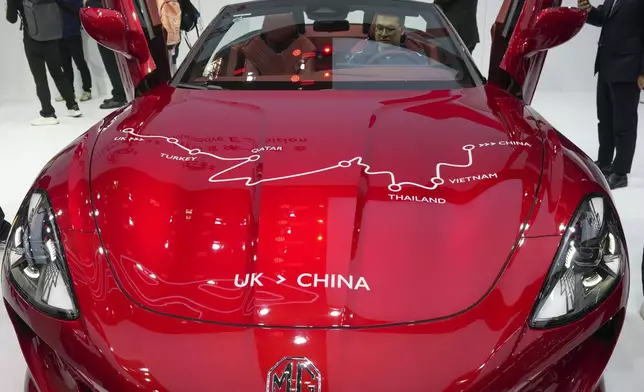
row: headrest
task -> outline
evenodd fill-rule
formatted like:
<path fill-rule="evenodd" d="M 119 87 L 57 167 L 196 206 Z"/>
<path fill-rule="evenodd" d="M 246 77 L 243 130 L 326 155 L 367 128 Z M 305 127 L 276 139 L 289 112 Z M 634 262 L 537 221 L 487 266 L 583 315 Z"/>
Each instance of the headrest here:
<path fill-rule="evenodd" d="M 297 38 L 299 33 L 294 17 L 291 13 L 284 13 L 282 14 L 267 15 L 264 20 L 262 28 L 262 33 L 267 44 L 278 43 Z"/>
<path fill-rule="evenodd" d="M 375 17 L 374 20 L 370 25 L 369 30 L 367 34 L 369 39 L 374 40 L 375 38 Z"/>

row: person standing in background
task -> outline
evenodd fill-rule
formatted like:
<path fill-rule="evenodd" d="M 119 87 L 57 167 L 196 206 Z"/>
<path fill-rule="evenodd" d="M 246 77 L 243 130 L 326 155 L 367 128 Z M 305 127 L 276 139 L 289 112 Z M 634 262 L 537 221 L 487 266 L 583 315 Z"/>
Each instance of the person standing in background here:
<path fill-rule="evenodd" d="M 611 189 L 626 187 L 628 183 L 628 175 L 631 171 L 636 145 L 640 93 L 644 86 L 644 0 L 607 0 L 597 7 L 592 6 L 588 0 L 578 0 L 578 7 L 588 12 L 586 23 L 601 28 L 594 70 L 598 76 L 597 89 L 598 137 L 599 141 L 598 160 L 595 162 L 603 172 Z"/>
<path fill-rule="evenodd" d="M 442 10 L 465 44 L 471 54 L 480 40 L 477 19 L 477 14 L 478 0 L 434 0 L 434 4 L 440 6 Z"/>
<path fill-rule="evenodd" d="M 59 45 L 59 40 L 62 36 L 62 23 L 61 12 L 66 12 L 78 14 L 79 9 L 74 9 L 59 0 L 55 0 L 50 3 L 33 3 L 27 0 L 23 4 L 23 0 L 7 0 L 6 18 L 11 24 L 15 24 L 20 16 L 22 24 L 24 48 L 28 63 L 36 85 L 36 92 L 41 105 L 40 117 L 30 123 L 35 126 L 54 125 L 59 123 L 54 108 L 51 103 L 51 94 L 48 83 L 47 74 L 47 69 L 64 99 L 68 110 L 68 115 L 72 117 L 80 117 L 82 114 L 75 99 L 73 89 L 69 81 L 65 76 L 62 70 Z M 30 11 L 26 16 L 25 11 L 26 6 L 30 6 Z"/>
<path fill-rule="evenodd" d="M 100 44 L 98 44 L 98 49 L 108 77 L 112 86 L 112 97 L 103 101 L 103 102 L 100 106 L 101 109 L 114 109 L 122 107 L 126 104 L 126 95 L 121 76 L 118 67 L 116 55 L 114 52 Z M 90 7 L 99 8 L 103 7 L 102 0 L 83 0 L 83 7 Z"/>
<path fill-rule="evenodd" d="M 197 28 L 197 35 L 199 35 L 199 31 L 198 27 L 200 16 L 198 9 L 192 4 L 191 0 L 179 0 L 179 3 L 181 11 L 181 17 L 180 30 L 187 33 Z M 179 53 L 179 48 L 182 40 L 179 41 L 174 47 L 174 53 L 171 58 L 171 71 L 176 72 Z M 190 47 L 189 42 L 188 45 Z"/>
<path fill-rule="evenodd" d="M 81 24 L 78 14 L 74 15 L 67 13 L 63 13 L 63 37 L 60 41 L 60 49 L 62 61 L 62 67 L 65 75 L 70 81 L 74 89 L 74 70 L 72 64 L 72 58 L 81 75 L 83 92 L 80 97 L 81 102 L 87 101 L 91 99 L 92 80 L 90 71 L 87 63 L 85 59 L 81 30 Z M 81 9 L 82 5 L 82 0 L 61 0 L 76 9 Z M 58 103 L 64 100 L 61 96 L 55 99 Z"/>
<path fill-rule="evenodd" d="M 11 228 L 11 224 L 5 220 L 5 215 L 1 207 L 0 208 L 0 242 L 2 242 L 6 241 L 9 234 Z M 2 254 L 0 251 L 0 255 Z"/>
<path fill-rule="evenodd" d="M 175 53 L 181 41 L 181 33 L 182 11 L 180 2 L 177 0 L 156 0 L 159 13 L 162 25 L 166 33 L 166 45 L 168 52 L 169 63 L 172 76 L 176 71 L 176 62 L 174 58 Z"/>

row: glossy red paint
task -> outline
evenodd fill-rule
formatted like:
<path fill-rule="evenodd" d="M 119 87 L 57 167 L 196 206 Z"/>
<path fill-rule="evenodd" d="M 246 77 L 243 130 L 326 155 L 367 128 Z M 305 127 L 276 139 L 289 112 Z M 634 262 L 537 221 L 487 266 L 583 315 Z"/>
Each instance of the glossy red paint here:
<path fill-rule="evenodd" d="M 136 9 L 131 1 L 113 1 L 114 9 L 94 8 L 83 8 L 80 12 L 80 16 L 83 27 L 91 37 L 104 46 L 122 55 L 128 72 L 124 73 L 129 77 L 125 79 L 127 84 L 137 85 L 157 68 L 156 64 L 151 55 L 148 43 L 140 21 L 138 19 Z"/>
<path fill-rule="evenodd" d="M 283 356 L 304 356 L 312 360 L 324 375 L 323 390 L 350 391 L 356 388 L 412 390 L 431 379 L 432 386 L 441 391 L 497 391 L 523 385 L 522 391 L 535 391 L 556 377 L 567 381 L 571 366 L 577 370 L 574 384 L 560 383 L 561 391 L 584 391 L 597 383 L 621 329 L 621 311 L 628 295 L 628 273 L 606 303 L 578 322 L 548 332 L 526 328 L 526 322 L 561 239 L 556 224 L 568 222 L 578 202 L 577 197 L 606 186 L 596 180 L 586 158 L 531 109 L 493 87 L 429 94 L 425 100 L 390 92 L 388 96 L 340 93 L 335 100 L 351 99 L 362 104 L 353 106 L 354 114 L 363 111 L 365 121 L 356 122 L 354 133 L 341 145 L 335 132 L 314 132 L 315 126 L 304 130 L 278 127 L 284 121 L 266 114 L 288 97 L 262 101 L 260 96 L 253 106 L 240 95 L 215 101 L 206 93 L 162 88 L 116 113 L 81 137 L 50 163 L 39 178 L 36 186 L 48 190 L 54 209 L 59 212 L 65 251 L 83 319 L 64 323 L 44 316 L 27 305 L 3 278 L 4 295 L 26 357 L 30 358 L 31 377 L 57 391 L 73 391 L 60 385 L 94 385 L 94 391 L 198 391 L 217 383 L 218 387 L 256 390 L 264 386 L 266 372 Z M 128 272 L 122 260 L 141 258 L 154 266 L 158 277 L 174 264 L 172 275 L 198 278 L 198 265 L 190 259 L 202 257 L 203 275 L 221 272 L 210 266 L 221 261 L 223 273 L 237 261 L 231 254 L 177 252 L 173 259 L 164 255 L 149 244 L 161 240 L 167 216 L 158 211 L 181 210 L 176 238 L 204 246 L 219 239 L 225 250 L 236 236 L 238 241 L 248 240 L 248 229 L 256 233 L 257 267 L 324 272 L 333 267 L 328 245 L 333 235 L 343 237 L 345 261 L 357 239 L 355 258 L 363 258 L 369 237 L 347 230 L 358 215 L 361 231 L 379 230 L 365 205 L 383 203 L 377 199 L 386 183 L 379 175 L 368 183 L 359 199 L 356 173 L 329 173 L 299 179 L 300 186 L 280 182 L 260 184 L 262 194 L 250 197 L 251 190 L 240 182 L 213 184 L 224 196 L 210 193 L 205 183 L 219 165 L 191 168 L 186 163 L 165 166 L 159 155 L 166 149 L 176 148 L 163 140 L 114 140 L 123 136 L 122 129 L 139 124 L 143 135 L 157 134 L 155 124 L 165 124 L 158 130 L 188 141 L 192 149 L 218 146 L 213 153 L 239 154 L 239 150 L 224 150 L 224 145 L 243 145 L 241 136 L 257 139 L 258 133 L 246 133 L 240 127 L 231 141 L 230 135 L 214 131 L 200 133 L 196 124 L 186 123 L 186 131 L 173 131 L 172 115 L 189 101 L 197 114 L 201 104 L 223 105 L 230 115 L 238 111 L 244 114 L 231 117 L 250 122 L 273 124 L 285 133 L 266 132 L 283 150 L 264 160 L 264 173 L 285 169 L 276 154 L 287 154 L 291 170 L 327 156 L 332 162 L 339 152 L 362 152 L 373 159 L 374 171 L 385 165 L 406 181 L 426 177 L 424 169 L 405 161 L 388 160 L 388 148 L 408 146 L 405 134 L 389 124 L 404 116 L 408 125 L 417 124 L 428 140 L 418 149 L 407 147 L 404 155 L 463 157 L 449 148 L 470 141 L 476 144 L 473 168 L 500 173 L 486 183 L 448 183 L 435 191 L 470 214 L 457 219 L 444 219 L 443 204 L 388 201 L 398 214 L 389 214 L 394 221 L 430 210 L 444 221 L 417 222 L 416 228 L 428 235 L 419 240 L 407 224 L 401 228 L 407 235 L 392 232 L 387 239 L 411 257 L 390 263 L 377 254 L 368 255 L 395 277 L 398 270 L 415 285 L 404 299 L 395 292 L 410 290 L 394 280 L 377 280 L 362 301 L 348 301 L 357 294 L 344 290 L 311 290 L 318 298 L 308 305 L 280 304 L 279 300 L 302 299 L 301 293 L 265 289 L 265 297 L 259 297 L 259 290 L 240 290 L 204 303 L 207 294 L 161 283 L 157 292 L 131 278 L 124 285 L 119 273 Z M 279 244 L 273 240 L 291 210 L 304 221 L 291 223 L 304 233 L 285 241 L 299 256 L 311 253 L 325 258 L 302 266 L 287 258 L 282 264 L 268 258 Z M 423 287 L 450 280 L 452 287 L 467 288 L 450 276 L 476 283 L 470 270 L 503 272 L 496 281 L 461 294 L 445 284 L 448 295 Z M 137 304 L 138 298 L 163 293 L 203 311 L 202 319 L 156 306 L 153 301 Z M 447 269 L 442 276 L 428 275 L 422 282 L 412 274 L 409 265 L 418 265 L 415 255 L 438 252 L 438 258 L 426 258 L 437 269 Z M 254 199 L 262 212 L 260 221 L 246 226 L 225 225 L 231 216 L 250 214 L 246 207 Z M 495 217 L 486 216 L 485 207 L 475 207 L 497 189 L 504 188 L 503 206 L 495 206 Z M 500 221 L 513 228 L 498 243 L 480 235 L 488 224 L 498 228 Z M 353 213 L 329 215 L 332 197 L 353 205 Z M 409 321 L 454 312 L 438 321 L 374 328 L 373 325 Z M 206 307 L 228 310 L 247 304 L 249 311 L 213 317 Z M 379 110 L 369 133 L 356 125 L 369 123 L 375 102 L 391 102 Z M 487 142 L 516 140 L 535 144 L 527 146 L 478 146 Z M 433 124 L 448 113 L 456 120 L 448 133 Z M 462 254 L 470 248 L 483 249 L 474 265 Z M 513 253 L 523 222 L 535 222 Z M 191 361 L 169 361 L 180 349 L 190 353 Z M 93 202 L 100 235 L 87 219 Z M 406 377 L 393 379 L 373 376 L 393 371 Z M 307 138 L 305 151 L 296 149 L 303 131 Z M 146 220 L 148 231 L 135 232 L 137 221 Z M 509 248 L 503 256 L 489 244 L 503 244 Z M 88 173 L 88 152 L 94 147 L 92 172 Z M 224 128 L 227 125 L 214 110 L 208 113 Z M 54 367 L 41 367 L 42 357 L 59 364 Z M 380 135 L 381 149 L 367 148 Z M 177 185 L 171 186 L 161 182 L 161 174 Z M 299 326 L 339 326 L 339 328 L 298 328 Z M 271 196 L 270 187 L 278 187 L 280 197 Z M 292 328 L 268 328 L 268 324 L 290 325 Z M 183 199 L 198 203 L 192 206 L 178 205 Z M 444 138 L 441 145 L 432 138 L 441 132 Z M 360 259 L 360 274 L 370 271 Z M 446 167 L 445 174 L 467 169 Z M 264 325 L 229 325 L 217 321 Z M 82 197 L 91 184 L 92 198 Z M 321 202 L 326 215 L 315 214 Z M 254 303 L 238 298 L 243 291 Z M 322 228 L 322 241 L 312 235 Z M 459 264 L 441 263 L 438 260 L 456 260 Z M 291 204 L 285 216 L 281 204 Z M 297 111 L 300 121 L 309 113 Z M 330 227 L 329 217 L 340 221 Z M 588 363 L 588 350 L 596 360 Z M 148 256 L 138 249 L 151 249 Z"/>
<path fill-rule="evenodd" d="M 101 44 L 113 51 L 130 57 L 129 48 L 127 37 L 123 32 L 127 30 L 126 20 L 122 13 L 110 9 L 84 8 L 80 14 L 84 28 L 90 36 Z"/>
<path fill-rule="evenodd" d="M 567 224 L 574 213 L 575 209 L 586 195 L 597 192 L 605 194 L 612 199 L 612 194 L 606 190 L 608 186 L 604 177 L 592 159 L 563 135 L 555 130 L 546 120 L 535 111 L 530 108 L 526 115 L 544 134 L 544 159 L 541 183 L 530 220 L 527 222 L 526 237 L 563 234 Z M 566 198 L 560 197 L 565 190 Z"/>
<path fill-rule="evenodd" d="M 587 12 L 578 8 L 569 8 L 558 7 L 544 9 L 536 13 L 539 8 L 525 9 L 520 17 L 515 30 L 509 43 L 509 47 L 500 66 L 514 77 L 518 83 L 530 89 L 534 88 L 531 84 L 525 85 L 526 81 L 535 71 L 530 66 L 526 67 L 524 61 L 538 53 L 558 46 L 574 37 L 584 26 L 587 16 Z M 537 15 L 532 22 L 533 15 Z"/>
<path fill-rule="evenodd" d="M 573 37 L 580 31 L 584 24 L 586 16 L 585 12 L 575 8 L 561 7 L 561 0 L 520 1 L 516 0 L 504 0 L 499 13 L 491 29 L 491 45 L 489 71 L 489 81 L 499 87 L 512 89 L 526 104 L 531 104 L 547 54 L 547 49 L 560 45 Z M 507 75 L 513 76 L 512 81 Z"/>
<path fill-rule="evenodd" d="M 540 379 L 555 376 L 567 380 L 565 372 L 572 363 L 585 364 L 587 357 L 579 353 L 593 350 L 593 362 L 587 364 L 573 388 L 561 389 L 567 391 L 586 391 L 578 386 L 595 384 L 613 349 L 603 340 L 619 333 L 623 315 L 610 320 L 626 303 L 627 285 L 622 283 L 605 303 L 582 321 L 550 331 L 536 331 L 525 328 L 525 321 L 544 278 L 543 271 L 549 267 L 552 250 L 558 245 L 559 237 L 530 238 L 522 244 L 493 290 L 478 306 L 463 314 L 438 322 L 386 328 L 358 329 L 283 329 L 224 326 L 216 323 L 197 322 L 146 311 L 127 299 L 117 285 L 108 262 L 98 250 L 101 245 L 96 234 L 67 231 L 64 235 L 65 248 L 84 320 L 63 323 L 44 316 L 30 308 L 9 285 L 3 284 L 5 298 L 17 327 L 23 348 L 27 353 L 41 349 L 40 359 L 49 356 L 61 365 L 46 370 L 50 384 L 71 374 L 87 383 L 91 381 L 107 391 L 169 391 L 202 390 L 211 386 L 246 391 L 263 389 L 266 373 L 283 356 L 307 356 L 324 375 L 323 391 L 352 391 L 358 388 L 392 390 L 414 390 L 430 381 L 433 389 L 443 391 L 491 391 L 506 390 L 526 383 L 525 391 L 539 390 Z M 169 360 L 183 351 L 192 358 L 188 361 Z M 400 378 L 376 377 L 387 372 L 406 375 Z M 431 301 L 417 299 L 419 306 Z M 537 379 L 532 386 L 528 381 L 533 377 Z"/>
<path fill-rule="evenodd" d="M 590 193 L 611 194 L 594 162 L 522 101 L 496 85 L 450 91 L 307 91 L 289 92 L 197 91 L 160 85 L 97 124 L 50 161 L 33 184 L 48 193 L 61 233 L 64 251 L 81 317 L 66 322 L 44 315 L 29 305 L 2 273 L 3 297 L 28 366 L 25 391 L 166 392 L 217 390 L 265 391 L 267 373 L 284 357 L 307 357 L 322 374 L 322 391 L 391 390 L 558 392 L 602 392 L 601 376 L 621 331 L 628 294 L 628 266 L 615 289 L 601 305 L 578 321 L 542 331 L 527 324 L 562 238 L 562 233 L 582 199 Z M 354 275 L 353 289 L 296 286 L 298 275 L 316 274 Z M 263 286 L 234 287 L 235 274 L 262 273 Z M 355 289 L 360 276 L 368 286 Z M 244 161 L 224 160 L 258 156 Z M 523 7 L 538 8 L 529 0 Z"/>
<path fill-rule="evenodd" d="M 235 324 L 327 327 L 393 324 L 447 317 L 470 308 L 486 294 L 500 273 L 530 213 L 540 177 L 543 149 L 539 135 L 527 122 L 514 121 L 511 134 L 492 108 L 479 107 L 476 113 L 468 107 L 471 102 L 504 100 L 502 92 L 486 90 L 440 91 L 414 96 L 404 92 L 368 93 L 333 93 L 334 100 L 323 100 L 327 92 L 263 93 L 228 92 L 224 94 L 166 88 L 140 100 L 149 110 L 132 109 L 132 114 L 101 134 L 95 148 L 91 177 L 92 201 L 105 249 L 119 283 L 133 301 L 150 310 L 195 319 Z M 343 121 L 319 114 L 337 110 L 337 106 L 351 107 L 351 116 L 339 114 Z M 450 298 L 421 308 L 411 298 Z M 506 106 L 503 115 L 522 118 L 522 105 Z M 498 227 L 494 243 L 479 234 L 493 223 Z M 463 120 L 434 118 L 440 113 L 461 113 Z M 402 182 L 413 182 L 429 189 L 405 184 L 399 192 L 387 188 Z M 244 287 L 235 287 L 252 274 L 263 275 Z M 292 110 L 300 99 L 321 103 Z M 181 115 L 189 101 L 190 110 L 202 115 L 187 118 Z M 318 173 L 343 161 L 355 163 Z M 364 173 L 356 158 L 369 167 L 371 175 Z M 195 149 L 222 157 L 188 153 Z M 259 184 L 247 187 L 245 177 Z M 212 183 L 216 180 L 242 178 L 228 182 Z M 255 155 L 258 161 L 242 160 Z"/>

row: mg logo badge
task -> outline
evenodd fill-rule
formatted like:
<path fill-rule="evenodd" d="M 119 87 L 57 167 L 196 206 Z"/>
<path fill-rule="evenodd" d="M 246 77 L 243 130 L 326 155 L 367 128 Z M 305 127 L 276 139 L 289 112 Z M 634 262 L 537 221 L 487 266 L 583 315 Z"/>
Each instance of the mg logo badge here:
<path fill-rule="evenodd" d="M 269 370 L 267 377 L 266 392 L 321 392 L 322 380 L 321 374 L 311 361 L 303 357 L 284 357 Z"/>

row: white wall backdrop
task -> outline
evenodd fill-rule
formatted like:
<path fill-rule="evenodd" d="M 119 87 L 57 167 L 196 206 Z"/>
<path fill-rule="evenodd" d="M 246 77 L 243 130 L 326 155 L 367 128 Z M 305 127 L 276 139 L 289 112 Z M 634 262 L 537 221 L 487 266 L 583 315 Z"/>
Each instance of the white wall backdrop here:
<path fill-rule="evenodd" d="M 548 91 L 593 92 L 595 88 L 595 79 L 593 75 L 593 67 L 599 29 L 592 26 L 586 25 L 579 35 L 570 42 L 550 51 L 540 83 L 538 91 Z M 0 100 L 32 100 L 36 97 L 34 83 L 25 56 L 22 41 L 22 33 L 19 29 L 19 23 L 12 25 L 6 21 L 3 7 L 0 22 L 0 37 L 2 37 L 2 55 L 0 59 Z M 495 19 L 500 8 L 502 0 L 479 0 L 478 13 L 478 20 L 481 42 L 474 51 L 473 55 L 482 72 L 486 76 L 488 68 L 491 25 Z M 93 79 L 93 91 L 96 96 L 109 95 L 111 88 L 101 61 L 95 41 L 84 35 L 85 41 L 86 56 Z M 206 26 L 226 2 L 222 0 L 192 0 L 202 14 L 204 23 Z M 179 61 L 183 60 L 188 48 L 183 42 L 180 52 Z M 76 70 L 75 82 L 77 91 L 81 90 L 80 76 Z M 576 0 L 564 0 L 563 6 L 576 6 Z M 54 84 L 50 81 L 53 99 L 58 93 Z M 599 0 L 591 0 L 597 6 Z"/>

